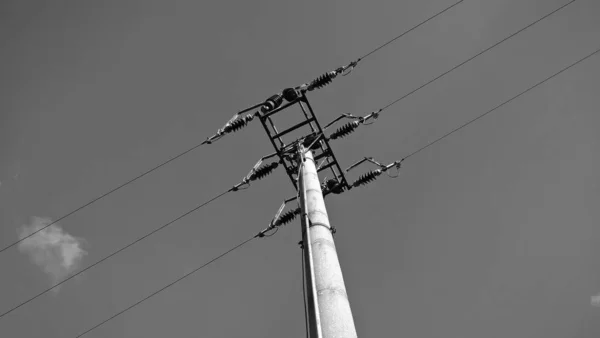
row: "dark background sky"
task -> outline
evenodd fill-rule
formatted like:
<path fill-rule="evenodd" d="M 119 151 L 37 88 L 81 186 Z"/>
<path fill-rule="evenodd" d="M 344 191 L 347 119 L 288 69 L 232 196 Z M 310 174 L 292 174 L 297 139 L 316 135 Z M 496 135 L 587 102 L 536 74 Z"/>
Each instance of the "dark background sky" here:
<path fill-rule="evenodd" d="M 34 216 L 55 218 L 213 134 L 235 111 L 264 99 L 283 88 L 297 85 L 351 61 L 453 3 L 446 0 L 365 1 L 120 1 L 2 1 L 0 17 L 0 244 L 4 247 L 17 239 L 17 228 Z M 600 337 L 600 308 L 591 306 L 590 297 L 600 292 L 600 179 L 600 97 L 600 56 L 593 57 L 476 123 L 406 161 L 398 180 L 382 178 L 367 187 L 327 200 L 331 221 L 338 229 L 336 241 L 359 337 Z M 45 295 L 0 320 L 1 337 L 72 337 L 266 227 L 282 200 L 294 192 L 283 170 L 245 191 L 227 196 L 61 287 L 58 293 Z M 580 0 L 385 111 L 378 122 L 333 145 L 343 167 L 367 155 L 386 163 L 398 159 L 600 47 L 600 1 Z M 304 323 L 300 271 L 299 224 L 295 222 L 271 238 L 256 241 L 91 333 L 86 337 L 304 337 Z M 308 97 L 324 124 L 343 112 L 361 115 L 375 110 L 566 3 L 562 0 L 468 0 L 364 61 L 353 73 Z M 69 234 L 86 239 L 85 267 L 238 182 L 261 156 L 273 151 L 259 123 L 197 151 L 60 223 Z M 0 255 L 0 312 L 48 287 L 48 277 L 14 247 Z"/>

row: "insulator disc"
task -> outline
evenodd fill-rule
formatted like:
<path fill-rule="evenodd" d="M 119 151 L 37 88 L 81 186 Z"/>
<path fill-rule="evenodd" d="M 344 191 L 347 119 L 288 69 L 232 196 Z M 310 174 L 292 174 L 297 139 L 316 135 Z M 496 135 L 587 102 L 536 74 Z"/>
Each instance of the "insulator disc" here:
<path fill-rule="evenodd" d="M 262 166 L 255 170 L 255 172 L 251 175 L 250 180 L 253 180 L 252 181 L 261 179 L 272 173 L 272 171 L 278 167 L 279 163 L 277 162 L 272 162 L 274 163 L 267 164 Z"/>
<path fill-rule="evenodd" d="M 348 135 L 353 132 L 357 128 L 359 124 L 357 121 L 353 121 L 346 124 L 339 128 L 333 133 L 330 135 L 330 139 L 335 139 L 342 138 Z"/>
<path fill-rule="evenodd" d="M 277 227 L 278 226 L 285 225 L 291 222 L 299 214 L 300 214 L 300 208 L 296 208 L 298 209 L 290 210 L 282 214 L 276 222 Z"/>
<path fill-rule="evenodd" d="M 315 89 L 319 89 L 327 85 L 332 82 L 335 73 L 330 72 L 324 74 L 320 76 L 311 83 L 308 89 L 310 91 L 314 90 Z"/>
<path fill-rule="evenodd" d="M 353 187 L 357 187 L 361 185 L 365 185 L 372 182 L 373 181 L 381 174 L 381 170 L 375 170 L 366 173 L 360 176 L 359 176 L 358 180 L 353 183 Z"/>

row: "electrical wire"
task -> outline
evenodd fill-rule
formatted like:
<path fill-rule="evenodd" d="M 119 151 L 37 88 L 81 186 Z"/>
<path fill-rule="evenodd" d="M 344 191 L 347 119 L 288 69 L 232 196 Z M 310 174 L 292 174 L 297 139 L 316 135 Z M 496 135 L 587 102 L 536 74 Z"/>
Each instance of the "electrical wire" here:
<path fill-rule="evenodd" d="M 395 104 L 411 95 L 455 70 L 467 63 L 497 46 L 513 37 L 550 16 L 563 9 L 577 0 L 572 0 L 528 25 L 503 39 L 473 56 L 462 62 L 445 72 L 439 75 L 413 90 L 388 104 L 382 108 L 378 111 L 381 112 L 387 109 Z"/>
<path fill-rule="evenodd" d="M 437 139 L 418 149 L 404 158 L 406 159 L 416 154 L 430 146 L 440 141 L 446 137 L 494 111 L 528 92 L 555 77 L 600 52 L 600 48 L 593 52 L 544 79 L 488 111 L 484 113 Z M 247 243 L 257 236 L 253 236 L 218 256 L 196 269 L 186 274 L 156 291 L 130 306 L 120 311 L 98 324 L 78 335 L 76 338 L 79 338 L 109 321 L 140 304 L 150 298 L 172 286 L 210 264 Z M 303 283 L 303 290 L 304 298 L 306 301 L 305 292 L 305 288 Z M 304 255 L 302 255 L 302 261 L 304 266 Z M 302 273 L 304 274 L 304 267 Z"/>
<path fill-rule="evenodd" d="M 179 220 L 205 206 L 232 191 L 231 189 L 214 197 L 190 210 L 180 215 L 167 223 L 140 237 L 132 242 L 108 255 L 83 269 L 59 282 L 21 303 L 15 306 L 9 310 L 0 314 L 0 318 L 2 318 L 8 314 L 25 305 L 46 293 L 81 274 L 101 263 L 118 254 L 141 241 L 164 229 Z"/>
<path fill-rule="evenodd" d="M 600 52 L 600 49 L 597 50 L 581 59 L 575 62 L 555 73 L 531 86 L 525 90 L 505 101 L 484 113 L 470 120 L 462 125 L 458 127 L 438 138 L 419 148 L 403 158 L 406 159 L 420 152 L 438 142 L 444 139 L 454 133 L 466 127 L 476 121 L 493 112 L 503 106 L 509 103 L 530 91 L 571 68 Z"/>
<path fill-rule="evenodd" d="M 505 101 L 484 113 L 456 128 L 431 142 L 407 155 L 404 159 L 411 157 L 460 130 L 509 103 L 550 80 L 593 56 L 598 53 L 600 49 L 598 49 L 593 52 L 556 72 L 526 89 L 518 94 Z M 172 286 L 210 264 L 249 242 L 257 236 L 253 236 L 192 271 L 186 274 L 156 291 L 130 306 L 118 312 L 100 323 L 78 335 L 76 338 L 81 337 L 127 311 L 135 307 L 150 298 Z M 303 295 L 305 311 L 305 321 L 307 336 L 308 334 L 308 320 L 306 314 L 306 301 L 304 279 L 304 256 L 302 253 L 302 265 Z M 542 20 L 546 17 L 565 7 L 576 0 L 572 1 L 521 30 L 519 32 Z M 498 44 L 519 33 L 518 32 L 498 43 Z M 219 197 L 227 193 L 220 194 Z M 494 47 L 492 45 L 488 50 Z"/>
<path fill-rule="evenodd" d="M 154 167 L 99 196 L 93 199 L 79 207 L 58 218 L 50 223 L 20 239 L 0 249 L 0 253 L 1 253 L 16 245 L 60 221 L 65 219 L 100 200 L 114 193 L 128 185 L 168 164 L 173 161 L 183 156 L 205 144 L 209 144 L 208 140 L 203 142 L 192 147 L 176 155 Z M 464 1 L 465 0 L 461 0 L 406 31 L 389 41 L 361 57 L 360 60 L 364 59 L 417 28 L 445 12 Z"/>
<path fill-rule="evenodd" d="M 564 72 L 584 61 L 596 54 L 600 52 L 600 48 L 575 62 L 533 85 L 497 106 L 473 119 L 450 132 L 420 148 L 405 157 L 405 159 L 410 157 L 418 153 L 432 145 L 442 140 L 453 133 L 465 127 L 479 119 L 487 115 L 544 83 Z M 98 324 L 78 335 L 76 338 L 79 338 L 125 312 L 135 307 L 143 302 L 177 283 L 217 260 L 247 243 L 257 236 L 253 236 L 237 245 L 231 249 L 207 262 L 201 266 L 170 283 L 123 310 L 120 311 Z M 302 255 L 303 265 L 304 267 L 304 255 Z M 303 294 L 305 289 L 303 284 Z M 304 268 L 302 272 L 304 275 Z"/>
<path fill-rule="evenodd" d="M 421 26 L 433 19 L 444 13 L 457 5 L 463 2 L 465 0 L 461 0 L 457 2 L 448 7 L 418 24 L 418 25 L 414 26 L 408 30 L 390 40 L 378 47 L 361 57 L 359 60 L 363 60 L 383 48 L 400 38 Z"/>
<path fill-rule="evenodd" d="M 270 234 L 263 234 L 263 237 L 271 237 L 273 236 L 278 232 L 279 228 L 280 227 L 276 227 Z"/>
<path fill-rule="evenodd" d="M 50 226 L 72 215 L 98 201 L 114 193 L 132 183 L 151 173 L 207 143 L 208 142 L 204 141 L 174 156 L 154 167 L 97 197 L 39 229 L 5 247 L 0 250 L 1 253 L 40 232 Z M 122 248 L 112 253 L 75 274 L 69 277 L 27 300 L 0 315 L 1 318 L 69 280 L 99 264 L 144 239 L 163 229 L 184 217 L 226 194 L 229 190 L 215 197 L 149 233 L 139 238 Z M 572 67 L 579 63 L 596 54 L 600 50 L 596 50 L 595 52 L 576 62 L 530 87 L 524 91 L 490 110 L 458 127 L 404 157 L 406 159 L 416 154 L 485 116 Z M 398 102 L 435 81 L 518 34 L 576 1 L 572 0 L 564 5 L 482 51 L 422 85 L 405 95 L 385 106 L 380 111 L 387 109 Z M 363 60 L 405 35 L 454 7 L 465 0 L 460 0 L 429 18 L 376 48 L 359 59 Z"/>
<path fill-rule="evenodd" d="M 105 193 L 93 199 L 85 204 L 62 216 L 48 224 L 35 231 L 24 237 L 1 249 L 0 252 L 1 253 L 27 239 L 60 221 L 65 219 L 70 216 L 85 208 L 102 199 L 114 193 L 124 187 L 153 172 L 167 164 L 187 154 L 203 145 L 208 142 L 204 141 L 176 155 L 156 166 L 135 177 Z"/>
<path fill-rule="evenodd" d="M 235 246 L 205 263 L 197 268 L 188 273 L 187 273 L 170 283 L 157 290 L 133 304 L 118 312 L 99 323 L 76 336 L 78 338 L 83 336 L 113 319 L 137 306 L 156 295 L 165 290 L 173 286 L 188 277 L 214 262 L 246 244 L 256 237 L 255 235 L 241 242 Z"/>

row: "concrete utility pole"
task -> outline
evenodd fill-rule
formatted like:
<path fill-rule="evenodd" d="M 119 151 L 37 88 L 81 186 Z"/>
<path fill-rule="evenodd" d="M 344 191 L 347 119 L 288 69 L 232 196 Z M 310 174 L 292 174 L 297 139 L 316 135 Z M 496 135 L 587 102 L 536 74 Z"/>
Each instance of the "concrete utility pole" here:
<path fill-rule="evenodd" d="M 306 152 L 303 157 L 304 162 L 300 166 L 299 181 L 300 179 L 299 189 L 304 250 L 304 265 L 308 299 L 309 329 L 312 338 L 355 338 L 357 335 L 340 265 L 338 259 L 319 179 L 311 150 Z M 304 147 L 300 147 L 300 151 L 305 152 Z"/>
<path fill-rule="evenodd" d="M 363 118 L 344 114 L 323 128 L 320 124 L 306 96 L 306 92 L 323 87 L 344 71 L 350 65 L 325 74 L 308 84 L 292 88 L 287 88 L 267 99 L 259 112 L 237 120 L 244 124 L 254 116 L 258 117 L 275 150 L 271 156 L 277 155 L 279 159 L 278 164 L 284 167 L 291 182 L 298 193 L 300 207 L 281 214 L 286 204 L 296 198 L 285 200 L 270 225 L 256 236 L 263 237 L 268 232 L 287 224 L 297 215 L 301 215 L 303 243 L 303 267 L 306 289 L 308 329 L 311 338 L 356 338 L 357 334 L 333 238 L 332 232 L 324 202 L 324 196 L 331 194 L 339 194 L 354 187 L 349 184 L 329 142 L 351 133 L 357 126 L 374 117 L 375 113 Z M 278 128 L 273 120 L 286 109 L 290 114 L 293 106 L 299 107 L 294 109 L 301 121 Z M 345 117 L 353 120 L 337 130 L 327 138 L 324 130 Z M 380 173 L 369 173 L 358 178 L 360 182 L 373 180 Z M 321 183 L 317 174 L 327 171 L 328 179 Z M 240 123 L 233 121 L 231 129 L 239 128 Z M 255 177 L 262 176 L 258 168 Z"/>
<path fill-rule="evenodd" d="M 401 160 L 385 166 L 368 156 L 343 171 L 329 143 L 346 137 L 362 124 L 372 124 L 382 110 L 374 111 L 364 117 L 344 113 L 322 128 L 305 94 L 330 84 L 338 75 L 346 75 L 358 64 L 359 60 L 337 68 L 299 86 L 286 88 L 263 101 L 237 113 L 215 134 L 203 143 L 209 144 L 228 134 L 239 130 L 258 117 L 273 147 L 275 152 L 260 159 L 248 175 L 238 184 L 233 187 L 232 192 L 246 187 L 253 181 L 264 177 L 281 165 L 284 169 L 298 194 L 284 201 L 267 228 L 258 233 L 256 237 L 270 237 L 283 226 L 291 222 L 297 215 L 301 215 L 302 228 L 303 268 L 306 288 L 305 303 L 310 338 L 356 338 L 357 334 L 333 238 L 334 228 L 330 225 L 323 198 L 331 194 L 336 195 L 373 181 L 383 173 L 394 167 L 399 168 Z M 344 174 L 364 162 L 375 164 L 380 168 L 363 174 L 350 185 Z M 283 111 L 293 107 L 300 114 L 301 121 L 289 124 L 295 119 L 286 119 L 286 127 L 278 128 L 273 120 Z M 325 131 L 340 120 L 352 120 L 326 135 Z M 287 203 L 295 200 L 300 201 L 300 206 L 282 213 Z M 280 159 L 276 162 L 260 166 L 262 161 L 276 156 Z M 318 174 L 327 170 L 327 178 L 321 184 Z"/>

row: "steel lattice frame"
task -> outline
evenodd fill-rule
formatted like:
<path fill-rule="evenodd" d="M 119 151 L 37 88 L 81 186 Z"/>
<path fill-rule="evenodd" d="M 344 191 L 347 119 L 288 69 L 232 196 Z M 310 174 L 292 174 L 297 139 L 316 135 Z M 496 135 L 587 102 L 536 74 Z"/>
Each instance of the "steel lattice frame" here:
<path fill-rule="evenodd" d="M 338 162 L 319 122 L 305 94 L 303 92 L 296 100 L 287 103 L 271 111 L 259 114 L 259 118 L 270 140 L 295 189 L 298 190 L 298 164 L 296 156 L 297 146 L 298 142 L 302 142 L 305 147 L 313 146 L 309 149 L 314 151 L 314 159 L 316 164 L 322 162 L 318 169 L 319 172 L 329 169 L 337 183 L 343 187 L 348 186 L 344 173 Z M 297 104 L 300 106 L 304 120 L 296 124 L 292 125 L 281 131 L 275 125 L 272 119 L 273 116 Z M 301 128 L 306 129 L 306 133 L 294 141 L 287 144 L 282 139 L 283 136 Z"/>

